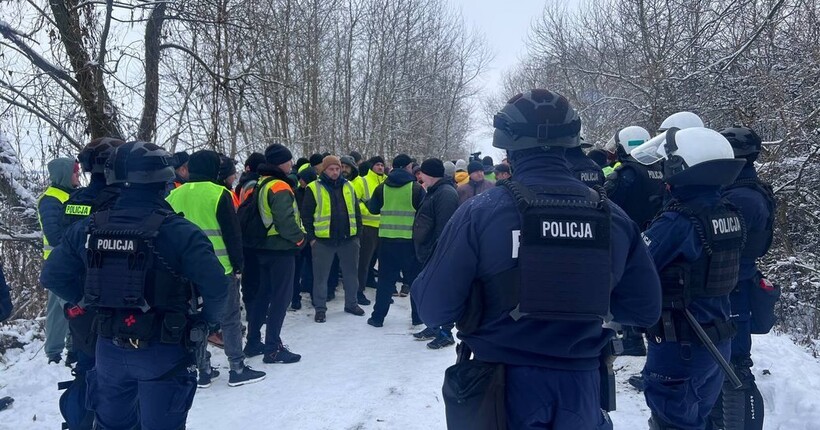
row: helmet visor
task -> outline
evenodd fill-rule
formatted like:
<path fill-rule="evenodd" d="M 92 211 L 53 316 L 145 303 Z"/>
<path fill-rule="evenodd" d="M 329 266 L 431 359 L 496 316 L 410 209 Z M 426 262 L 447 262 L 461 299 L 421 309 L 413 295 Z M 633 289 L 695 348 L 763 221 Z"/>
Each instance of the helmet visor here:
<path fill-rule="evenodd" d="M 651 165 L 665 158 L 665 152 L 661 150 L 666 140 L 666 132 L 664 132 L 633 149 L 630 154 L 635 160 L 644 165 Z"/>

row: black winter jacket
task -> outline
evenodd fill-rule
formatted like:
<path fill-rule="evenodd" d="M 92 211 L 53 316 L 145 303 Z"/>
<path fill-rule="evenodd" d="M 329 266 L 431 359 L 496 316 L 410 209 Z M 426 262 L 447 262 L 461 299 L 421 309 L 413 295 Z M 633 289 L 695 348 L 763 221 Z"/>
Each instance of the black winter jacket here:
<path fill-rule="evenodd" d="M 300 206 L 300 212 L 309 241 L 315 239 L 322 241 L 328 241 L 333 243 L 350 238 L 350 223 L 346 205 L 343 195 L 343 187 L 348 181 L 340 176 L 336 181 L 332 180 L 323 173 L 322 173 L 317 181 L 317 186 L 323 187 L 330 195 L 331 209 L 330 234 L 330 238 L 326 239 L 320 239 L 315 237 L 314 219 L 314 213 L 316 209 L 317 203 L 313 194 L 309 189 L 305 188 L 303 199 Z M 360 211 L 358 202 L 354 202 L 354 204 L 357 232 L 362 231 L 362 224 Z"/>
<path fill-rule="evenodd" d="M 420 263 L 424 263 L 433 252 L 437 241 L 445 226 L 459 206 L 459 200 L 455 185 L 452 179 L 448 177 L 440 180 L 426 191 L 427 193 L 416 213 L 413 226 L 413 238 L 416 256 Z"/>

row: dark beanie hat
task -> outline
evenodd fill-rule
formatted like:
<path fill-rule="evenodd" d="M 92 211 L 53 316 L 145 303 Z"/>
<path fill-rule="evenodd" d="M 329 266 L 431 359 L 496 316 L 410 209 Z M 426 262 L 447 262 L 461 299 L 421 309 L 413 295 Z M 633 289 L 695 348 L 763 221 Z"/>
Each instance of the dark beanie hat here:
<path fill-rule="evenodd" d="M 484 166 L 488 166 L 492 167 L 494 164 L 494 162 L 491 156 L 486 156 L 482 158 L 482 163 Z"/>
<path fill-rule="evenodd" d="M 232 175 L 236 174 L 235 160 L 229 157 L 220 154 L 220 162 L 218 179 L 221 181 L 224 181 Z"/>
<path fill-rule="evenodd" d="M 293 159 L 291 151 L 283 145 L 277 143 L 271 145 L 266 148 L 265 153 L 265 157 L 266 163 L 277 166 Z"/>
<path fill-rule="evenodd" d="M 307 183 L 313 182 L 317 179 L 317 175 L 316 170 L 312 167 L 308 167 L 298 173 L 297 176 L 299 179 L 303 180 Z"/>
<path fill-rule="evenodd" d="M 474 160 L 469 163 L 467 170 L 469 174 L 471 174 L 478 171 L 482 171 L 483 173 L 484 168 L 483 164 L 478 161 Z"/>
<path fill-rule="evenodd" d="M 399 154 L 393 159 L 392 166 L 394 168 L 403 168 L 413 163 L 415 160 L 410 157 L 409 155 L 405 154 Z"/>
<path fill-rule="evenodd" d="M 351 152 L 350 150 L 349 156 L 352 157 L 355 162 L 358 163 L 363 159 L 363 156 L 358 151 L 352 150 Z"/>
<path fill-rule="evenodd" d="M 190 157 L 188 153 L 185 151 L 180 151 L 182 152 L 177 152 L 173 154 L 174 169 L 178 169 L 188 162 Z"/>
<path fill-rule="evenodd" d="M 309 161 L 311 165 L 312 166 L 316 166 L 321 164 L 324 157 L 321 154 L 315 153 L 310 156 Z"/>
<path fill-rule="evenodd" d="M 378 163 L 385 164 L 385 161 L 383 157 L 377 155 L 377 156 L 372 157 L 369 161 L 370 166 L 372 166 Z"/>
<path fill-rule="evenodd" d="M 254 152 L 245 160 L 244 166 L 248 168 L 251 172 L 255 172 L 260 164 L 265 163 L 265 157 L 262 153 Z"/>
<path fill-rule="evenodd" d="M 309 160 L 308 159 L 304 157 L 299 157 L 301 158 L 298 158 L 295 164 L 295 167 L 297 170 L 302 166 L 306 164 L 309 164 Z"/>
<path fill-rule="evenodd" d="M 500 173 L 510 173 L 511 175 L 511 170 L 509 165 L 505 164 L 499 164 L 494 167 L 495 174 Z"/>
<path fill-rule="evenodd" d="M 201 150 L 193 153 L 187 161 L 190 178 L 192 182 L 203 181 L 214 181 L 218 179 L 220 170 L 220 156 L 216 152 L 209 150 Z"/>
<path fill-rule="evenodd" d="M 444 176 L 445 172 L 443 162 L 439 159 L 431 158 L 424 161 L 421 165 L 421 172 L 429 176 L 436 178 L 440 178 Z"/>

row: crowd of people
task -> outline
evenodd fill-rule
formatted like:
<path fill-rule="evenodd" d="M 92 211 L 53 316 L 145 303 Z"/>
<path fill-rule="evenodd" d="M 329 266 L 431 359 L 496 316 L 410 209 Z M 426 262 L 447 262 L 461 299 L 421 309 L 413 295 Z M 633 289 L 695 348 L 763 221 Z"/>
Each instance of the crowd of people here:
<path fill-rule="evenodd" d="M 629 381 L 645 392 L 652 429 L 750 429 L 762 424 L 762 401 L 751 372 L 751 333 L 767 332 L 772 318 L 765 308 L 773 295 L 755 264 L 771 244 L 774 203 L 770 188 L 757 178 L 754 165 L 762 143 L 753 130 L 738 125 L 718 132 L 708 129 L 696 115 L 685 111 L 668 117 L 654 138 L 642 126 L 623 127 L 597 149 L 580 137 L 581 120 L 563 96 L 544 90 L 533 90 L 511 99 L 495 117 L 494 145 L 508 155 L 499 165 L 490 157 L 450 160 L 395 155 L 389 162 L 379 154 L 366 159 L 357 151 L 297 158 L 279 142 L 248 156 L 238 177 L 234 159 L 210 150 L 170 154 L 153 143 L 94 138 L 75 158 L 59 158 L 47 163 L 51 183 L 38 202 L 45 262 L 40 281 L 48 291 L 45 353 L 49 364 L 65 361 L 77 376 L 64 392 L 61 410 L 71 428 L 126 429 L 141 423 L 144 428 L 181 429 L 196 389 L 208 388 L 219 374 L 206 347 L 224 349 L 229 364 L 228 386 L 239 386 L 264 380 L 265 372 L 247 366 L 244 359 L 261 355 L 263 363 L 296 363 L 302 358 L 284 345 L 282 327 L 288 308 L 301 309 L 308 297 L 316 323 L 328 323 L 327 302 L 334 299 L 341 283 L 345 313 L 380 329 L 394 301 L 409 296 L 415 338 L 435 350 L 454 345 L 453 328 L 459 327 L 459 366 L 492 366 L 482 375 L 496 375 L 503 363 L 501 417 L 476 412 L 470 402 L 446 403 L 449 428 L 476 428 L 493 419 L 514 428 L 612 428 L 599 392 L 609 394 L 605 375 L 612 355 L 647 356 L 645 370 Z M 448 373 L 445 384 L 472 384 Z M 438 244 L 466 244 L 458 253 Z M 80 187 L 80 171 L 90 175 L 88 186 Z M 183 408 L 168 403 L 181 397 Z"/>

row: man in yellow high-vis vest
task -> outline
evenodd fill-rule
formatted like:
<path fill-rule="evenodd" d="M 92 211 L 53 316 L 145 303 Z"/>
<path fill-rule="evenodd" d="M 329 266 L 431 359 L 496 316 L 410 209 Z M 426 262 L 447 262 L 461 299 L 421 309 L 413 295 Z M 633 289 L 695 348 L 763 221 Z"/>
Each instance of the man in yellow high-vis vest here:
<path fill-rule="evenodd" d="M 370 305 L 370 300 L 365 296 L 364 292 L 368 279 L 368 273 L 371 267 L 371 262 L 378 249 L 379 239 L 378 233 L 380 216 L 372 213 L 368 210 L 367 203 L 371 198 L 376 188 L 385 181 L 384 168 L 385 170 L 384 159 L 380 156 L 375 156 L 368 161 L 370 166 L 366 175 L 357 177 L 353 184 L 360 202 L 360 208 L 363 227 L 360 235 L 360 249 L 358 267 L 358 276 L 359 286 L 358 301 L 360 305 Z"/>
<path fill-rule="evenodd" d="M 64 205 L 69 198 L 71 193 L 79 186 L 79 164 L 72 158 L 57 158 L 48 163 L 47 167 L 49 174 L 50 184 L 38 201 L 38 217 L 43 234 L 43 256 L 44 260 L 48 259 L 52 251 L 61 241 L 66 225 L 63 221 Z M 72 350 L 67 321 L 63 309 L 65 302 L 49 291 L 48 296 L 46 324 L 45 328 L 46 338 L 44 350 L 49 363 L 59 363 L 62 359 L 62 351 L 67 346 L 70 355 Z"/>
<path fill-rule="evenodd" d="M 425 192 L 412 173 L 413 159 L 405 154 L 400 154 L 393 159 L 393 169 L 383 184 L 377 187 L 367 205 L 371 214 L 381 214 L 378 235 L 380 240 L 378 253 L 379 261 L 379 275 L 376 300 L 371 317 L 367 322 L 371 326 L 382 327 L 390 306 L 393 293 L 396 289 L 396 283 L 403 273 L 405 283 L 411 284 L 418 273 L 419 265 L 416 259 L 413 241 L 413 226 L 416 210 L 419 208 Z M 417 325 L 422 323 L 418 317 L 413 306 L 412 323 Z"/>
<path fill-rule="evenodd" d="M 249 357 L 264 354 L 263 363 L 295 363 L 301 359 L 301 355 L 293 353 L 284 346 L 280 336 L 287 309 L 292 300 L 293 280 L 295 269 L 295 254 L 305 243 L 305 235 L 293 189 L 295 185 L 288 176 L 292 168 L 292 154 L 288 148 L 278 143 L 267 146 L 265 153 L 266 162 L 258 167 L 260 177 L 256 195 L 258 213 L 265 230 L 265 238 L 243 238 L 247 247 L 254 247 L 259 270 L 259 279 L 261 288 L 248 310 L 248 329 L 245 355 Z M 267 325 L 263 344 L 261 337 L 261 327 Z M 256 245 L 251 239 L 263 239 Z"/>
<path fill-rule="evenodd" d="M 265 373 L 254 370 L 245 365 L 242 344 L 242 329 L 239 299 L 239 285 L 237 277 L 243 268 L 243 260 L 241 231 L 235 210 L 231 192 L 217 180 L 220 167 L 220 156 L 214 151 L 203 150 L 193 153 L 188 160 L 188 181 L 171 191 L 166 199 L 174 210 L 199 227 L 207 236 L 224 271 L 232 280 L 228 293 L 227 305 L 221 323 L 225 353 L 228 359 L 230 368 L 228 386 L 238 386 L 260 381 L 265 378 Z M 212 379 L 220 374 L 211 368 L 209 359 L 199 365 L 198 387 L 203 388 L 210 387 Z"/>
<path fill-rule="evenodd" d="M 357 197 L 352 184 L 341 176 L 341 162 L 339 158 L 331 155 L 324 158 L 320 168 L 321 172 L 318 179 L 308 184 L 302 205 L 302 218 L 312 250 L 313 276 L 313 301 L 315 310 L 314 321 L 321 324 L 326 320 L 327 282 L 335 257 L 338 257 L 340 267 L 344 276 L 345 306 L 343 311 L 361 317 L 365 312 L 357 304 L 358 282 L 356 275 L 358 267 L 359 245 L 359 235 L 362 223 Z"/>

